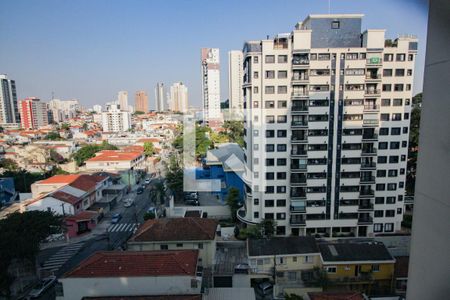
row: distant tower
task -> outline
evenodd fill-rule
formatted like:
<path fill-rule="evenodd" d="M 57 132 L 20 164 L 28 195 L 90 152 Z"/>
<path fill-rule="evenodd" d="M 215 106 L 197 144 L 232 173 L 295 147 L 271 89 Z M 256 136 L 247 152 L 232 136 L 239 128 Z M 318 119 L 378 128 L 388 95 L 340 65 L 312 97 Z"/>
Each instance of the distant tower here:
<path fill-rule="evenodd" d="M 25 129 L 36 129 L 48 125 L 48 121 L 47 104 L 34 97 L 30 97 L 23 100 L 19 101 L 19 109 L 21 120 L 21 127 Z"/>
<path fill-rule="evenodd" d="M 228 74 L 229 78 L 228 82 L 229 94 L 229 108 L 235 112 L 241 113 L 243 109 L 243 92 L 242 88 L 243 74 L 243 55 L 242 51 L 238 50 L 228 51 Z"/>
<path fill-rule="evenodd" d="M 146 113 L 149 111 L 148 102 L 148 96 L 146 92 L 144 91 L 137 91 L 135 95 L 135 110 L 137 111 L 141 111 L 145 113 Z"/>
<path fill-rule="evenodd" d="M 219 48 L 202 48 L 201 51 L 202 83 L 202 92 L 203 112 L 203 116 L 204 122 L 209 122 L 212 120 L 217 120 L 221 118 L 220 109 L 220 67 Z"/>
<path fill-rule="evenodd" d="M 165 104 L 164 91 L 164 84 L 162 83 L 157 83 L 156 87 L 155 88 L 155 111 L 160 112 L 164 111 L 167 109 Z"/>
<path fill-rule="evenodd" d="M 120 109 L 125 111 L 128 110 L 128 92 L 126 91 L 119 91 L 117 101 L 118 99 L 118 104 L 120 105 Z"/>
<path fill-rule="evenodd" d="M 20 117 L 18 109 L 17 97 L 15 81 L 10 79 L 5 75 L 0 74 L 0 123 L 20 123 Z"/>
<path fill-rule="evenodd" d="M 188 90 L 186 86 L 181 82 L 178 82 L 173 84 L 170 88 L 170 110 L 176 112 L 187 112 L 188 106 Z"/>

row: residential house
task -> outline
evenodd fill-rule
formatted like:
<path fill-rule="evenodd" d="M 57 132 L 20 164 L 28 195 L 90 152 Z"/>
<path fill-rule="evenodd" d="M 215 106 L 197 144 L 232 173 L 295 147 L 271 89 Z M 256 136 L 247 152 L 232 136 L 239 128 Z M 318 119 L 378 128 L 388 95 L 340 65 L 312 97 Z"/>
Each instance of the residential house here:
<path fill-rule="evenodd" d="M 82 211 L 72 216 L 68 216 L 64 219 L 67 232 L 67 236 L 70 238 L 89 232 L 97 225 L 98 221 L 99 213 L 95 211 L 86 210 L 88 211 Z"/>
<path fill-rule="evenodd" d="M 331 291 L 336 291 L 349 290 L 363 292 L 370 294 L 381 294 L 391 292 L 393 285 L 395 260 L 383 243 L 379 242 L 338 242 L 334 243 L 325 243 L 319 244 L 319 247 L 323 262 L 323 267 L 326 272 L 329 283 L 327 289 Z"/>
<path fill-rule="evenodd" d="M 274 282 L 274 295 L 289 293 L 293 293 L 299 295 L 303 295 L 307 292 L 312 291 L 322 291 L 319 280 L 320 280 L 321 254 L 314 238 L 305 236 L 293 236 L 291 237 L 276 237 L 260 239 L 248 239 L 247 244 L 248 258 L 252 280 L 253 282 L 266 281 L 268 280 Z"/>
<path fill-rule="evenodd" d="M 87 299 L 83 297 L 104 297 L 131 296 L 174 295 L 199 295 L 201 287 L 201 274 L 197 272 L 198 250 L 179 250 L 175 251 L 109 251 L 97 252 L 83 261 L 74 269 L 58 280 L 62 285 L 62 294 L 56 299 L 74 300 Z"/>
<path fill-rule="evenodd" d="M 142 251 L 153 250 L 168 250 L 191 249 L 199 250 L 199 258 L 202 266 L 207 267 L 211 266 L 215 257 L 216 245 L 216 234 L 218 227 L 218 223 L 216 220 L 203 218 L 165 218 L 148 220 L 139 227 L 137 231 L 128 242 L 128 248 L 131 250 L 138 250 Z"/>

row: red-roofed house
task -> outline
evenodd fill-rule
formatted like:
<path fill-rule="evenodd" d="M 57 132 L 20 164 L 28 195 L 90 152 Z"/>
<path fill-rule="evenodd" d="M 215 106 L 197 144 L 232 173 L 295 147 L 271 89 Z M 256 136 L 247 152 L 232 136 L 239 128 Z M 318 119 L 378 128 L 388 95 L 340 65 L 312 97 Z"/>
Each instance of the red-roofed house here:
<path fill-rule="evenodd" d="M 82 262 L 74 269 L 66 274 L 59 280 L 62 284 L 63 298 L 69 300 L 74 299 L 78 300 L 84 297 L 99 297 L 155 295 L 195 295 L 200 294 L 201 284 L 201 274 L 197 273 L 198 251 L 194 250 L 180 250 L 176 251 L 109 251 L 97 252 Z"/>
<path fill-rule="evenodd" d="M 75 237 L 81 234 L 91 231 L 97 224 L 99 213 L 94 211 L 81 211 L 75 215 L 66 217 L 65 219 L 65 223 L 67 230 L 67 234 L 69 238 Z"/>

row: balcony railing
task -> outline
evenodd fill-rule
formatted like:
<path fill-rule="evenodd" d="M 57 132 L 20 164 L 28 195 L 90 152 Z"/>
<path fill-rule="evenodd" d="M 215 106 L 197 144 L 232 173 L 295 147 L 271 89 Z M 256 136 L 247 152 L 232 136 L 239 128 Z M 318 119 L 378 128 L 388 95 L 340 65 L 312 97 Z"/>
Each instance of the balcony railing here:
<path fill-rule="evenodd" d="M 374 191 L 372 190 L 361 190 L 359 194 L 360 197 L 373 197 L 374 195 Z"/>
<path fill-rule="evenodd" d="M 305 150 L 300 150 L 292 149 L 291 151 L 291 155 L 298 156 L 303 156 L 307 155 L 307 151 Z"/>
<path fill-rule="evenodd" d="M 358 214 L 356 213 L 340 213 L 339 215 L 339 219 L 358 219 Z"/>
<path fill-rule="evenodd" d="M 363 183 L 374 183 L 375 181 L 375 177 L 373 176 L 364 176 L 360 178 L 360 182 Z"/>
<path fill-rule="evenodd" d="M 291 164 L 290 167 L 291 170 L 305 170 L 307 169 L 307 165 L 293 164 Z"/>
<path fill-rule="evenodd" d="M 371 57 L 373 58 L 368 58 L 366 61 L 367 64 L 370 65 L 380 65 L 382 62 L 382 58 L 376 57 Z"/>
<path fill-rule="evenodd" d="M 377 140 L 378 138 L 378 134 L 374 134 L 376 133 L 372 134 L 363 134 L 362 139 L 363 140 Z"/>
<path fill-rule="evenodd" d="M 292 78 L 292 81 L 305 81 L 309 80 L 309 76 L 295 76 L 295 74 Z"/>
<path fill-rule="evenodd" d="M 308 91 L 293 91 L 291 94 L 292 97 L 308 97 L 309 94 Z"/>
<path fill-rule="evenodd" d="M 378 111 L 379 109 L 379 105 L 375 104 L 365 104 L 364 107 L 364 111 Z"/>
<path fill-rule="evenodd" d="M 306 135 L 302 136 L 293 136 L 295 135 L 291 136 L 291 141 L 294 142 L 307 142 L 307 137 Z"/>
<path fill-rule="evenodd" d="M 301 106 L 293 105 L 291 109 L 292 112 L 307 112 L 308 110 L 308 106 Z"/>
<path fill-rule="evenodd" d="M 365 92 L 366 95 L 375 95 L 380 94 L 380 89 L 366 89 Z"/>
<path fill-rule="evenodd" d="M 306 193 L 292 193 L 290 194 L 291 198 L 306 198 Z"/>
<path fill-rule="evenodd" d="M 308 122 L 306 121 L 292 121 L 291 124 L 291 126 L 306 126 L 304 127 L 308 126 Z"/>
<path fill-rule="evenodd" d="M 372 210 L 374 209 L 374 205 L 371 203 L 360 203 L 358 206 L 358 210 Z"/>
<path fill-rule="evenodd" d="M 306 225 L 306 223 L 305 219 L 291 218 L 290 219 L 290 224 L 293 225 Z"/>
<path fill-rule="evenodd" d="M 362 163 L 361 165 L 361 169 L 374 169 L 376 168 L 376 164 L 375 162 L 372 162 L 368 163 Z"/>
<path fill-rule="evenodd" d="M 376 148 L 372 148 L 366 149 L 363 148 L 361 153 L 363 154 L 361 155 L 375 155 L 377 154 L 377 150 Z"/>
<path fill-rule="evenodd" d="M 366 79 L 369 80 L 374 80 L 381 79 L 381 75 L 379 74 L 366 74 Z"/>
<path fill-rule="evenodd" d="M 309 207 L 321 207 L 325 206 L 326 202 L 322 200 L 319 200 L 315 201 L 307 201 L 306 206 Z"/>
<path fill-rule="evenodd" d="M 372 224 L 373 222 L 373 218 L 371 217 L 364 216 L 366 217 L 359 217 L 358 219 L 358 223 L 359 225 L 368 224 Z"/>
<path fill-rule="evenodd" d="M 290 211 L 296 213 L 294 212 L 301 213 L 305 213 L 306 211 L 306 210 L 305 206 L 295 206 L 291 205 L 290 207 Z"/>
<path fill-rule="evenodd" d="M 363 126 L 378 126 L 379 122 L 379 120 L 375 119 L 364 119 L 363 122 Z"/>
<path fill-rule="evenodd" d="M 297 185 L 306 184 L 306 177 L 293 177 L 293 178 L 291 177 L 290 183 L 293 185 Z M 302 173 L 295 173 L 297 175 Z"/>

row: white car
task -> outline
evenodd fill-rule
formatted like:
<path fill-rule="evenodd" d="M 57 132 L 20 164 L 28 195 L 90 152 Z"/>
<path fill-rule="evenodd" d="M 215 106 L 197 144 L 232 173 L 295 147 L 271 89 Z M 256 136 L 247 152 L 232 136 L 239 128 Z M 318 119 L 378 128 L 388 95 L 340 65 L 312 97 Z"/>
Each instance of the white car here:
<path fill-rule="evenodd" d="M 145 178 L 145 184 L 148 184 L 146 185 L 150 184 L 151 180 L 147 178 L 146 180 Z"/>
<path fill-rule="evenodd" d="M 134 202 L 134 200 L 130 198 L 128 200 L 127 198 L 124 202 L 124 207 L 125 207 L 127 208 L 132 206 Z"/>
<path fill-rule="evenodd" d="M 34 287 L 33 288 L 28 295 L 28 297 L 29 299 L 41 297 L 40 296 L 57 281 L 55 276 L 49 276 L 49 277 L 42 279 L 40 283 L 39 283 Z"/>

